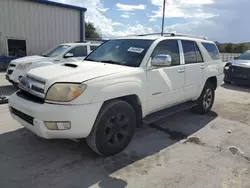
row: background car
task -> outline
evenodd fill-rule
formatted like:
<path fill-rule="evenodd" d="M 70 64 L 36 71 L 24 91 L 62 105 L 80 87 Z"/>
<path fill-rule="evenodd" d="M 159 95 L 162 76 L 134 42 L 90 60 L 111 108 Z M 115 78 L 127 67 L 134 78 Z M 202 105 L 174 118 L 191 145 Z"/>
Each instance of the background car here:
<path fill-rule="evenodd" d="M 227 84 L 233 83 L 246 85 L 250 85 L 250 51 L 247 51 L 241 55 L 233 60 L 230 61 L 225 65 L 224 70 L 225 77 L 224 78 L 224 82 Z"/>
<path fill-rule="evenodd" d="M 62 44 L 53 49 L 50 50 L 46 52 L 41 55 L 28 56 L 16 59 L 10 62 L 9 66 L 6 73 L 6 79 L 11 83 L 14 85 L 17 85 L 24 74 L 26 74 L 30 69 L 43 66 L 51 65 L 57 63 L 72 62 L 84 59 L 91 51 L 98 47 L 101 43 L 102 42 L 96 42 L 94 43 L 88 42 L 84 43 L 68 43 Z"/>

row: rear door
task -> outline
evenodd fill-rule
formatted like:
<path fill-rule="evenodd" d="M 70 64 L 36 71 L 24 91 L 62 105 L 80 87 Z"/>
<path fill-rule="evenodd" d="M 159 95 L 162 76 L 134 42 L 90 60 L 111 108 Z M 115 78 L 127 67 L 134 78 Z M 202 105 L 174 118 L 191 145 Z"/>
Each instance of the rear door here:
<path fill-rule="evenodd" d="M 202 85 L 204 77 L 205 77 L 205 71 L 206 65 L 204 61 L 199 48 L 196 42 L 187 40 L 183 40 L 181 41 L 183 50 L 185 66 L 185 84 L 184 88 L 185 98 L 186 101 L 194 99 L 198 94 Z"/>

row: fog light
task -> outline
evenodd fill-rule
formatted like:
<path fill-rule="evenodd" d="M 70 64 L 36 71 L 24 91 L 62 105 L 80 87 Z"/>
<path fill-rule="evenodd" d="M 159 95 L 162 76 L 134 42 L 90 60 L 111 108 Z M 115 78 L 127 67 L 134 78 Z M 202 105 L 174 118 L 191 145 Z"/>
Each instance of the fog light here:
<path fill-rule="evenodd" d="M 47 122 L 49 121 L 45 122 L 44 123 L 47 129 L 52 130 L 67 130 L 71 128 L 71 123 L 69 122 Z"/>
<path fill-rule="evenodd" d="M 45 125 L 47 129 L 52 130 L 58 130 L 58 128 L 56 122 L 44 122 Z"/>
<path fill-rule="evenodd" d="M 67 130 L 71 128 L 71 123 L 69 122 L 57 122 L 57 125 L 58 129 L 63 130 Z"/>

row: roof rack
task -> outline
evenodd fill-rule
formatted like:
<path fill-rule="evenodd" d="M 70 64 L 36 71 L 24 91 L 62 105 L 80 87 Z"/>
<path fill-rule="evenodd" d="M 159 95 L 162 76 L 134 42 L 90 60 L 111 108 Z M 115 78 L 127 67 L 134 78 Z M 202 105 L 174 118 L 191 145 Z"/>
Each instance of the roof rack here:
<path fill-rule="evenodd" d="M 187 34 L 178 33 L 174 32 L 166 32 L 168 33 L 163 33 L 163 36 L 183 36 L 187 37 L 196 38 L 207 40 L 208 40 L 208 38 L 204 36 L 199 36 Z M 138 36 L 143 36 L 158 35 L 162 35 L 162 33 L 148 33 L 150 34 L 145 34 L 135 35 Z"/>

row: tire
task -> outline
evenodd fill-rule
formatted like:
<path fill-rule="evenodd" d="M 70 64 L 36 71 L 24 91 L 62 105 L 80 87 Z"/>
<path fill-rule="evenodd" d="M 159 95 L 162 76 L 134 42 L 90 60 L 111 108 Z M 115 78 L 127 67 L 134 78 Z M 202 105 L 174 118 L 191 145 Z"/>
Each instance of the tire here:
<path fill-rule="evenodd" d="M 202 92 L 200 96 L 196 102 L 197 104 L 193 109 L 194 112 L 200 114 L 204 114 L 208 113 L 211 109 L 213 105 L 215 96 L 215 89 L 213 85 L 209 82 L 207 82 L 204 87 Z"/>
<path fill-rule="evenodd" d="M 114 155 L 119 153 L 125 149 L 128 145 L 132 139 L 136 128 L 136 115 L 134 110 L 132 106 L 126 102 L 119 100 L 114 100 L 105 104 L 101 109 L 97 117 L 91 132 L 87 139 L 86 139 L 89 146 L 93 151 L 100 155 L 105 157 Z"/>
<path fill-rule="evenodd" d="M 224 79 L 224 83 L 227 84 L 231 84 L 231 82 L 227 80 Z"/>

